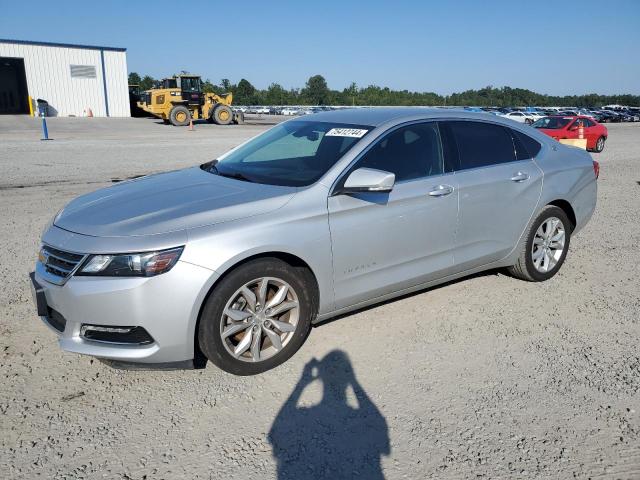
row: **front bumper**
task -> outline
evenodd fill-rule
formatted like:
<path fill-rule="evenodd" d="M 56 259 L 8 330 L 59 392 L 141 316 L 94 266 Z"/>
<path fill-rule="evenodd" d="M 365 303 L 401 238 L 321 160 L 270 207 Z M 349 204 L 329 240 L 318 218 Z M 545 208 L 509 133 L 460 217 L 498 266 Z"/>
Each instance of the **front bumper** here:
<path fill-rule="evenodd" d="M 208 269 L 179 260 L 169 272 L 153 277 L 120 278 L 106 277 L 71 277 L 63 286 L 48 282 L 37 268 L 32 277 L 32 290 L 38 314 L 47 326 L 58 335 L 59 345 L 63 350 L 117 361 L 143 363 L 168 363 L 188 361 L 194 358 L 195 328 L 200 308 L 209 290 L 218 277 L 216 273 Z M 83 324 L 119 327 L 123 326 L 142 327 L 152 336 L 154 342 L 142 345 L 108 343 L 89 340 L 80 335 Z"/>

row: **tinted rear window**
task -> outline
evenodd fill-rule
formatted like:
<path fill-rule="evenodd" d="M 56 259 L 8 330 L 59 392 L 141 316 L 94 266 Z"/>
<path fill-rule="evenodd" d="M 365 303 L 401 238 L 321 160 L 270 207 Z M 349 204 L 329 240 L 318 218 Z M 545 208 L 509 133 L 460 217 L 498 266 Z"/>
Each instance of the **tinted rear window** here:
<path fill-rule="evenodd" d="M 505 127 L 489 123 L 470 121 L 451 121 L 446 123 L 450 126 L 451 132 L 456 143 L 459 155 L 459 169 L 463 170 L 510 162 L 516 160 L 514 144 L 510 134 Z"/>
<path fill-rule="evenodd" d="M 538 154 L 541 148 L 541 144 L 537 141 L 527 135 L 516 130 L 510 129 L 513 138 L 516 151 L 517 159 L 522 160 L 533 158 Z"/>

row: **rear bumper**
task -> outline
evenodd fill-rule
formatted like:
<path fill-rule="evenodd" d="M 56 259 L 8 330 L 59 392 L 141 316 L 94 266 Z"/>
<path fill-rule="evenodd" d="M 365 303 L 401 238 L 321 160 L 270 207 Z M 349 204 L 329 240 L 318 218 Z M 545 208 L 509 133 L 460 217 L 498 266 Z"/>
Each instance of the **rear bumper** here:
<path fill-rule="evenodd" d="M 169 363 L 189 361 L 194 358 L 195 327 L 200 308 L 210 288 L 218 277 L 214 271 L 185 262 L 179 261 L 170 272 L 155 277 L 141 278 L 72 277 L 63 285 L 56 285 L 48 282 L 36 272 L 31 274 L 33 295 L 38 314 L 46 325 L 58 335 L 59 345 L 63 350 L 117 361 L 140 363 Z M 93 341 L 83 337 L 81 330 L 83 324 L 117 327 L 126 326 L 144 328 L 154 340 L 150 343 L 137 345 Z"/>

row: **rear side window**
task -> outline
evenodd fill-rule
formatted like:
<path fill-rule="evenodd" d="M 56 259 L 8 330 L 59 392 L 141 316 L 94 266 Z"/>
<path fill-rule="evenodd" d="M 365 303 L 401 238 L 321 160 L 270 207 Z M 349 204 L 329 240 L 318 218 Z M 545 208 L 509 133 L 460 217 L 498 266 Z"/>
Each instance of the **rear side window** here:
<path fill-rule="evenodd" d="M 356 168 L 366 167 L 391 172 L 396 175 L 396 181 L 410 180 L 443 173 L 443 159 L 438 129 L 436 122 L 428 122 L 402 127 L 388 134 L 374 145 L 359 161 Z"/>
<path fill-rule="evenodd" d="M 459 165 L 460 170 L 483 167 L 512 161 L 516 160 L 514 143 L 506 127 L 489 123 L 470 121 L 451 121 L 447 122 L 458 149 Z"/>
<path fill-rule="evenodd" d="M 522 160 L 534 158 L 539 152 L 541 148 L 540 143 L 527 135 L 513 129 L 509 129 L 513 138 L 516 151 L 517 160 Z"/>

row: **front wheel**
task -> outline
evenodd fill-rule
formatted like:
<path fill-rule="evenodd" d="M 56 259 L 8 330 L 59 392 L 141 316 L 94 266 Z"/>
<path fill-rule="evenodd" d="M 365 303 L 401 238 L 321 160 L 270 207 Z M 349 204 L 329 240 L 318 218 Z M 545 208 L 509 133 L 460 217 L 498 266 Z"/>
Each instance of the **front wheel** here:
<path fill-rule="evenodd" d="M 214 108 L 212 115 L 213 120 L 215 124 L 222 125 L 228 125 L 232 122 L 233 118 L 233 113 L 230 107 L 226 105 L 222 104 L 217 104 Z"/>
<path fill-rule="evenodd" d="M 515 277 L 524 280 L 537 282 L 548 280 L 558 272 L 566 257 L 570 242 L 571 231 L 573 227 L 565 212 L 561 208 L 548 204 L 539 214 L 531 225 L 527 234 L 525 244 L 516 264 L 508 268 L 509 273 Z"/>
<path fill-rule="evenodd" d="M 226 275 L 209 296 L 202 311 L 198 332 L 198 339 L 201 350 L 210 361 L 223 370 L 236 375 L 254 375 L 276 367 L 292 356 L 303 344 L 310 330 L 312 318 L 315 314 L 314 280 L 307 268 L 292 266 L 276 258 L 264 258 L 247 262 Z"/>

